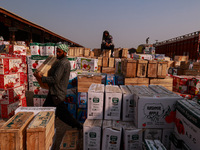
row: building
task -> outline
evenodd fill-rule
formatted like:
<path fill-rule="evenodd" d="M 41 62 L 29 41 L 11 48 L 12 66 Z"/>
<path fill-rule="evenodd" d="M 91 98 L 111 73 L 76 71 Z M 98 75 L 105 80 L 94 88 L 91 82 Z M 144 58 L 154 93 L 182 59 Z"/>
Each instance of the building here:
<path fill-rule="evenodd" d="M 197 59 L 199 55 L 200 39 L 200 31 L 196 31 L 198 32 L 195 32 L 181 36 L 167 40 L 161 42 L 157 42 L 154 44 L 155 50 L 156 48 L 156 53 L 160 54 L 164 54 L 172 58 L 176 55 L 188 55 L 189 57 L 189 59 L 195 60 Z"/>
<path fill-rule="evenodd" d="M 35 42 L 44 43 L 51 42 L 55 43 L 60 42 L 64 42 L 69 45 L 75 47 L 83 47 L 83 46 L 70 40 L 55 33 L 45 28 L 23 18 L 5 9 L 0 7 L 0 36 L 4 36 L 3 37 L 5 41 L 10 41 L 11 43 L 14 41 L 26 41 L 28 45 L 31 42 Z"/>

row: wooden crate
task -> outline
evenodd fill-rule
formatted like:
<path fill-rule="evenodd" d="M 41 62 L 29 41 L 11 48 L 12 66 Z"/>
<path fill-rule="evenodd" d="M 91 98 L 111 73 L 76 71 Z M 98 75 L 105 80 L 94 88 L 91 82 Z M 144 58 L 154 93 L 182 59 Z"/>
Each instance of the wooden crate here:
<path fill-rule="evenodd" d="M 100 72 L 102 72 L 102 67 L 100 66 L 98 66 L 98 72 L 102 73 Z"/>
<path fill-rule="evenodd" d="M 115 68 L 107 67 L 102 67 L 102 73 L 113 74 L 115 74 Z"/>
<path fill-rule="evenodd" d="M 74 55 L 75 57 L 79 57 L 79 54 L 80 52 L 78 47 L 75 47 L 74 50 Z"/>
<path fill-rule="evenodd" d="M 189 69 L 190 63 L 191 62 L 182 61 L 180 64 L 180 68 L 183 69 Z"/>
<path fill-rule="evenodd" d="M 149 78 L 125 78 L 125 82 L 124 80 L 125 85 L 134 85 L 143 86 L 141 85 L 148 86 L 149 84 Z"/>
<path fill-rule="evenodd" d="M 54 128 L 55 130 L 55 116 L 54 112 L 50 111 L 45 111 L 47 112 L 39 112 L 31 122 L 28 126 L 26 130 L 27 134 L 27 139 L 26 143 L 27 147 L 27 150 L 49 150 L 50 147 L 53 143 L 53 138 L 55 133 Z"/>
<path fill-rule="evenodd" d="M 147 71 L 147 65 L 148 61 L 144 60 L 138 60 L 138 64 L 137 67 L 138 65 L 137 70 L 137 77 L 146 77 Z"/>
<path fill-rule="evenodd" d="M 103 57 L 110 57 L 111 55 L 111 50 L 103 50 Z"/>
<path fill-rule="evenodd" d="M 127 58 L 128 54 L 128 48 L 123 48 L 122 51 L 122 58 Z"/>
<path fill-rule="evenodd" d="M 121 48 L 115 48 L 114 51 L 114 58 L 120 58 L 120 52 Z"/>
<path fill-rule="evenodd" d="M 168 72 L 167 67 L 168 63 L 166 62 L 158 62 L 158 73 L 157 71 L 158 78 L 165 78 Z"/>
<path fill-rule="evenodd" d="M 193 65 L 193 69 L 196 70 L 200 70 L 200 62 L 194 62 Z"/>
<path fill-rule="evenodd" d="M 174 61 L 168 61 L 168 66 L 167 71 L 170 67 L 174 68 L 175 64 Z"/>
<path fill-rule="evenodd" d="M 95 76 L 87 75 L 79 75 L 77 76 L 78 80 L 78 92 L 88 92 L 88 90 L 91 84 L 94 83 L 101 84 L 101 79 L 102 79 L 101 75 L 93 75 Z"/>
<path fill-rule="evenodd" d="M 169 77 L 164 78 L 166 79 L 150 79 L 150 85 L 160 85 L 166 88 L 171 91 L 172 91 L 173 85 L 173 78 Z"/>
<path fill-rule="evenodd" d="M 103 64 L 103 58 L 102 57 L 98 57 L 98 66 L 102 66 Z"/>
<path fill-rule="evenodd" d="M 32 112 L 19 112 L 7 121 L 0 129 L 0 149 L 3 150 L 25 150 L 26 148 L 26 128 L 31 121 L 34 116 L 34 113 Z"/>
<path fill-rule="evenodd" d="M 94 57 L 94 52 L 92 51 L 90 51 L 90 57 Z"/>
<path fill-rule="evenodd" d="M 183 70 L 183 75 L 191 76 L 195 76 L 200 75 L 200 71 L 198 70 L 190 69 L 192 70 Z"/>
<path fill-rule="evenodd" d="M 188 61 L 189 57 L 190 56 L 175 56 L 174 59 L 174 61 Z"/>
<path fill-rule="evenodd" d="M 90 55 L 90 48 L 84 48 L 84 56 L 87 57 Z"/>
<path fill-rule="evenodd" d="M 147 76 L 149 77 L 156 78 L 157 76 L 157 61 L 152 61 L 154 60 L 150 61 L 149 60 L 148 67 L 148 71 Z"/>
<path fill-rule="evenodd" d="M 84 48 L 83 47 L 79 47 L 79 57 L 85 56 L 84 55 Z"/>
<path fill-rule="evenodd" d="M 67 130 L 64 136 L 63 137 L 60 147 L 60 150 L 75 150 L 79 149 L 80 145 L 79 144 L 79 131 L 74 129 L 70 130 Z"/>
<path fill-rule="evenodd" d="M 109 63 L 108 67 L 110 67 L 114 68 L 115 64 L 115 59 L 110 57 L 109 59 Z"/>
<path fill-rule="evenodd" d="M 108 63 L 109 57 L 103 57 L 103 67 L 108 67 Z"/>
<path fill-rule="evenodd" d="M 75 55 L 74 48 L 75 47 L 70 47 L 69 49 L 68 56 L 74 56 Z"/>
<path fill-rule="evenodd" d="M 93 49 L 94 53 L 95 58 L 96 57 L 100 57 L 101 53 L 102 53 L 101 50 L 102 49 Z"/>
<path fill-rule="evenodd" d="M 1 119 L 0 120 L 0 129 L 5 123 L 5 121 Z"/>
<path fill-rule="evenodd" d="M 126 77 L 130 77 L 131 78 L 136 77 L 137 63 L 137 61 L 132 59 L 122 59 L 122 72 L 125 78 Z"/>

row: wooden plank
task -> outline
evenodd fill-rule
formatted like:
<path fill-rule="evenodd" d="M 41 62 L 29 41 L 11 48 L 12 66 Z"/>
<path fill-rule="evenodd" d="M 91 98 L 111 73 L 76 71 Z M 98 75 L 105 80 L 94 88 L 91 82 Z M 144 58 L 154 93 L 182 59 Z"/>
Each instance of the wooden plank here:
<path fill-rule="evenodd" d="M 128 52 L 128 48 L 123 48 L 122 51 L 122 58 L 127 58 Z"/>
<path fill-rule="evenodd" d="M 157 61 L 149 61 L 148 66 L 148 72 L 147 76 L 150 77 L 157 77 Z"/>
<path fill-rule="evenodd" d="M 115 59 L 110 57 L 109 59 L 109 63 L 108 67 L 114 68 L 115 64 Z"/>
<path fill-rule="evenodd" d="M 0 129 L 5 123 L 5 121 L 1 119 L 0 120 Z"/>
<path fill-rule="evenodd" d="M 173 78 L 168 78 L 164 79 L 150 79 L 150 84 L 158 85 L 165 84 L 172 84 L 173 82 Z"/>
<path fill-rule="evenodd" d="M 125 85 L 139 85 L 137 84 L 142 85 L 148 85 L 149 83 L 149 78 L 125 78 Z"/>
<path fill-rule="evenodd" d="M 167 62 L 158 62 L 158 71 L 157 75 L 158 73 L 158 78 L 165 78 L 167 74 Z"/>
<path fill-rule="evenodd" d="M 109 57 L 103 57 L 103 67 L 108 67 L 108 61 Z"/>
<path fill-rule="evenodd" d="M 107 67 L 102 67 L 102 73 L 113 74 L 115 74 L 115 68 Z"/>
<path fill-rule="evenodd" d="M 121 48 L 115 48 L 114 51 L 114 58 L 120 58 L 120 52 Z"/>
<path fill-rule="evenodd" d="M 144 60 L 138 60 L 138 64 L 137 67 L 138 65 L 137 70 L 137 77 L 146 77 L 147 71 L 147 65 L 148 61 Z"/>
<path fill-rule="evenodd" d="M 0 129 L 0 149 L 3 150 L 12 149 L 19 150 L 26 149 L 26 141 L 25 143 L 26 138 L 25 131 L 26 133 L 26 128 L 34 116 L 34 113 L 32 112 L 19 112 L 7 121 Z"/>
<path fill-rule="evenodd" d="M 94 57 L 94 52 L 92 51 L 90 51 L 90 55 L 88 56 L 93 57 Z"/>
<path fill-rule="evenodd" d="M 189 57 L 190 56 L 175 56 L 174 59 L 174 61 L 188 61 Z"/>
<path fill-rule="evenodd" d="M 85 56 L 84 55 L 84 48 L 80 47 L 79 50 L 79 57 Z"/>
<path fill-rule="evenodd" d="M 123 59 L 122 62 L 122 68 L 123 72 L 122 72 L 125 78 L 126 77 L 130 77 L 131 78 L 136 77 L 137 65 L 137 61 L 132 59 Z"/>

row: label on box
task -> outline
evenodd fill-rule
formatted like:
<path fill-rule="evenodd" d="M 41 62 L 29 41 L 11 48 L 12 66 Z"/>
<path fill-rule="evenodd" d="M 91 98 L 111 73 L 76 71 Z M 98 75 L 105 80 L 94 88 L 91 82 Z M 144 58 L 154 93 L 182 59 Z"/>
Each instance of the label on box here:
<path fill-rule="evenodd" d="M 54 46 L 46 46 L 46 52 L 47 56 L 51 55 L 55 55 L 55 51 Z"/>
<path fill-rule="evenodd" d="M 0 89 L 4 89 L 11 88 L 15 87 L 20 86 L 21 79 L 22 81 L 23 79 L 22 80 L 20 74 L 21 73 L 17 73 L 15 74 L 1 75 L 0 76 Z"/>
<path fill-rule="evenodd" d="M 26 55 L 26 50 L 27 50 L 26 46 L 13 45 L 11 48 L 12 50 L 11 49 L 9 53 L 19 55 Z"/>
<path fill-rule="evenodd" d="M 31 54 L 32 55 L 40 55 L 40 52 L 39 45 L 32 45 L 30 46 Z"/>

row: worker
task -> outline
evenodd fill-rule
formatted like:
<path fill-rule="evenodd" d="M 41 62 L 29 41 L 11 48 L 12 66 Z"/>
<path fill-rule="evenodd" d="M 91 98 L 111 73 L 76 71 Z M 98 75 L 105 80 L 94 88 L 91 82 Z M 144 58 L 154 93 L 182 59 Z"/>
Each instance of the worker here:
<path fill-rule="evenodd" d="M 113 57 L 114 46 L 113 42 L 113 38 L 106 29 L 103 33 L 102 41 L 101 46 L 101 52 L 103 52 L 103 50 L 111 50 L 111 57 Z"/>
<path fill-rule="evenodd" d="M 65 123 L 69 125 L 74 128 L 80 129 L 81 130 L 83 128 L 81 124 L 72 116 L 68 110 L 66 105 L 64 101 L 66 97 L 67 93 L 67 88 L 69 81 L 69 77 L 71 68 L 70 63 L 67 57 L 67 53 L 69 49 L 67 45 L 63 44 L 59 44 L 57 48 L 57 56 L 58 62 L 52 66 L 48 73 L 48 75 L 49 76 L 45 77 L 40 74 L 40 72 L 35 72 L 34 75 L 35 77 L 40 79 L 43 83 L 47 83 L 49 87 L 49 92 L 45 101 L 43 105 L 45 107 L 56 107 L 56 117 L 57 117 Z"/>

